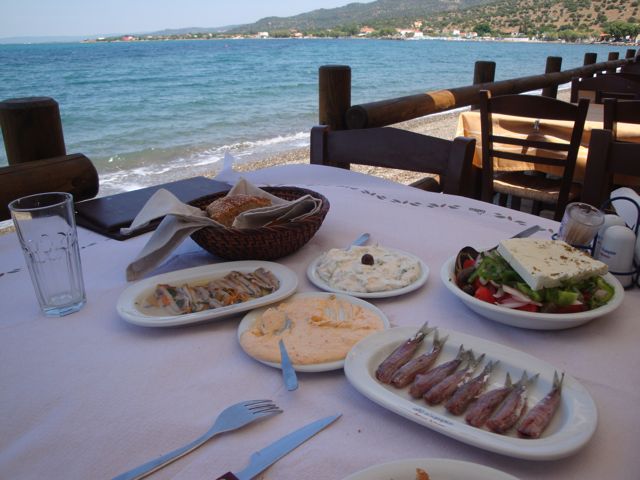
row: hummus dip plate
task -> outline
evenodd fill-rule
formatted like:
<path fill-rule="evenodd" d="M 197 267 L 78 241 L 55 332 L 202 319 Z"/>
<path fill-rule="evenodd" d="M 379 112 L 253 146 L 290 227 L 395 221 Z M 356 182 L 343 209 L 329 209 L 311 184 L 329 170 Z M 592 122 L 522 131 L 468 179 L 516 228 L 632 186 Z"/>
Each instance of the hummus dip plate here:
<path fill-rule="evenodd" d="M 385 314 L 379 309 L 373 305 L 363 300 L 342 294 L 336 294 L 320 292 L 306 292 L 304 293 L 297 293 L 286 300 L 291 300 L 309 298 L 328 298 L 334 295 L 337 299 L 345 301 L 368 310 L 382 320 L 384 330 L 390 327 L 389 321 Z M 240 341 L 243 333 L 252 328 L 254 324 L 261 316 L 266 311 L 268 307 L 264 307 L 247 313 L 240 323 L 238 329 L 237 336 L 241 346 L 247 355 L 264 364 L 276 368 L 281 369 L 281 362 L 269 362 L 255 356 L 250 352 L 246 350 Z M 344 365 L 344 358 L 339 360 L 334 361 L 310 364 L 299 364 L 293 363 L 294 370 L 301 372 L 320 372 L 341 369 Z"/>

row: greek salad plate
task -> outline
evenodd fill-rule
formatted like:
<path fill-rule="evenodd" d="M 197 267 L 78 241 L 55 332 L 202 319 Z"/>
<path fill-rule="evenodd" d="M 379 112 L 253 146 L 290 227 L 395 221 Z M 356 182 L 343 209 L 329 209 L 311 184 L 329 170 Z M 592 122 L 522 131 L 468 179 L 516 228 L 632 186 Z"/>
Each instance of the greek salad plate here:
<path fill-rule="evenodd" d="M 186 325 L 224 318 L 277 302 L 293 294 L 297 287 L 297 276 L 292 270 L 278 263 L 262 261 L 235 261 L 190 268 L 162 274 L 144 279 L 133 284 L 123 291 L 118 300 L 116 308 L 121 318 L 130 323 L 141 326 L 150 327 L 169 327 Z M 146 299 L 153 293 L 157 286 L 165 284 L 174 286 L 191 285 L 206 285 L 209 281 L 221 278 L 233 271 L 244 273 L 254 272 L 257 268 L 262 268 L 271 272 L 279 281 L 279 287 L 274 291 L 258 298 L 253 298 L 243 302 L 221 307 L 204 310 L 198 312 L 179 314 L 174 314 L 150 307 Z"/>
<path fill-rule="evenodd" d="M 430 406 L 421 398 L 416 400 L 408 393 L 408 387 L 398 388 L 379 382 L 375 376 L 376 369 L 397 346 L 414 336 L 419 327 L 397 327 L 372 334 L 362 340 L 353 347 L 346 358 L 344 368 L 348 381 L 364 396 L 395 413 L 437 432 L 471 445 L 507 456 L 531 460 L 551 460 L 568 456 L 582 448 L 594 434 L 597 424 L 597 409 L 591 396 L 577 380 L 565 372 L 560 403 L 558 409 L 539 439 L 520 438 L 513 432 L 502 434 L 494 433 L 485 428 L 476 428 L 466 423 L 464 414 L 457 416 L 450 413 L 441 405 Z M 498 361 L 490 376 L 485 392 L 504 386 L 507 372 L 515 382 L 525 370 L 529 376 L 540 375 L 528 388 L 528 404 L 531 408 L 551 390 L 554 373 L 559 370 L 550 364 L 524 352 L 496 343 L 466 334 L 438 327 L 439 337 L 449 336 L 435 365 L 454 359 L 461 345 L 466 349 L 472 349 L 475 355 L 485 354 L 484 364 L 489 361 Z M 430 349 L 433 333 L 420 344 L 417 355 Z"/>
<path fill-rule="evenodd" d="M 609 302 L 602 306 L 594 309 L 575 313 L 550 313 L 532 312 L 512 309 L 486 302 L 466 293 L 456 285 L 454 273 L 455 256 L 448 259 L 443 265 L 441 271 L 441 279 L 445 286 L 469 308 L 480 315 L 491 320 L 508 325 L 523 328 L 539 330 L 549 330 L 564 329 L 578 326 L 610 313 L 619 307 L 624 297 L 624 289 L 616 277 L 609 273 L 603 276 L 604 280 L 614 288 L 614 295 Z"/>

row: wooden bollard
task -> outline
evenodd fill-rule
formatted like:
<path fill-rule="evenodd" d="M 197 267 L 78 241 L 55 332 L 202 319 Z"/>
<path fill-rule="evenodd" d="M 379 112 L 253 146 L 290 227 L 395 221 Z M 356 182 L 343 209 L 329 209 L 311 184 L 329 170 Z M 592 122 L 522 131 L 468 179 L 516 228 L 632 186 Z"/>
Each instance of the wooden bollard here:
<path fill-rule="evenodd" d="M 495 78 L 496 62 L 490 61 L 476 61 L 474 65 L 474 69 L 473 84 L 476 85 L 486 83 L 494 82 Z M 479 104 L 471 105 L 471 109 L 475 110 L 479 109 Z"/>
<path fill-rule="evenodd" d="M 612 61 L 620 59 L 619 58 L 619 52 L 615 51 L 611 51 L 613 52 L 609 52 L 608 57 L 608 61 Z M 604 72 L 609 73 L 616 73 L 616 68 L 611 68 L 613 69 L 608 69 Z"/>
<path fill-rule="evenodd" d="M 319 123 L 323 125 L 327 125 L 333 130 L 341 130 L 346 129 L 345 115 L 351 104 L 351 70 L 349 66 L 341 65 L 328 65 L 319 67 Z"/>
<path fill-rule="evenodd" d="M 634 49 L 627 49 L 625 56 L 626 59 L 632 59 L 634 58 L 636 54 L 636 50 Z"/>
<path fill-rule="evenodd" d="M 54 99 L 47 97 L 27 97 L 23 98 L 10 99 L 0 102 L 0 123 L 2 130 L 9 165 L 12 165 L 42 159 L 64 156 L 66 151 L 58 103 Z"/>
<path fill-rule="evenodd" d="M 562 57 L 549 56 L 551 57 L 547 57 L 545 70 L 545 74 L 559 72 L 561 71 Z M 554 84 L 554 86 L 545 87 L 542 91 L 542 96 L 553 98 L 557 98 L 558 86 Z"/>

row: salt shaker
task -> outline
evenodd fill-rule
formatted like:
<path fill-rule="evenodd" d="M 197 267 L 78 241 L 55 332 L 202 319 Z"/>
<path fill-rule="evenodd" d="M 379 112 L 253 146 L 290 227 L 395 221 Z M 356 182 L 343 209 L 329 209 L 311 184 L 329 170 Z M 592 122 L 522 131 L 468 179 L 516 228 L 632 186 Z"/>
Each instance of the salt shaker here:
<path fill-rule="evenodd" d="M 610 227 L 614 225 L 625 226 L 625 222 L 623 218 L 617 215 L 613 214 L 606 214 L 604 217 L 604 222 L 598 231 L 593 257 L 597 259 L 599 258 L 601 248 L 604 236 L 605 231 Z"/>
<path fill-rule="evenodd" d="M 599 259 L 608 265 L 610 271 L 619 273 L 615 275 L 624 288 L 631 285 L 633 276 L 632 273 L 619 275 L 623 273 L 632 272 L 633 268 L 633 260 L 636 241 L 635 235 L 631 229 L 625 226 L 613 225 L 605 230 L 599 254 Z"/>

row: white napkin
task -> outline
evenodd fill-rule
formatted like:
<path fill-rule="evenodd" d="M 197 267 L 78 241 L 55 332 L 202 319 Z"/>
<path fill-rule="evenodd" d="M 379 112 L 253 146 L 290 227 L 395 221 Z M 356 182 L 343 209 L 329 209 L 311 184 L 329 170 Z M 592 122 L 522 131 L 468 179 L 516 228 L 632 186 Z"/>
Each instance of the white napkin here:
<path fill-rule="evenodd" d="M 165 260 L 174 249 L 187 237 L 201 228 L 210 227 L 224 229 L 227 228 L 207 216 L 203 210 L 183 203 L 169 191 L 161 188 L 150 198 L 133 221 L 130 227 L 121 229 L 121 233 L 128 234 L 154 219 L 165 216 L 143 249 L 127 268 L 126 275 L 128 281 L 135 280 L 143 276 Z M 250 210 L 238 215 L 233 224 L 233 228 L 255 228 L 272 224 L 302 219 L 317 212 L 321 205 L 321 201 L 308 195 L 303 196 L 293 201 L 289 201 L 276 197 L 253 185 L 244 179 L 240 179 L 227 195 L 243 193 L 269 198 L 272 202 L 271 206 Z"/>

